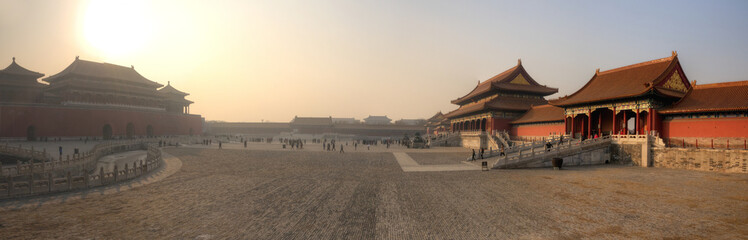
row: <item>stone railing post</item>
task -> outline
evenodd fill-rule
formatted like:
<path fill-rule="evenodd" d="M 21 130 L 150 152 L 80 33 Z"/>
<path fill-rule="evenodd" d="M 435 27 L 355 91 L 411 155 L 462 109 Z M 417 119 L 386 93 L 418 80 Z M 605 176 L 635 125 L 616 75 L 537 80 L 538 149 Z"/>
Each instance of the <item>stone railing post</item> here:
<path fill-rule="evenodd" d="M 48 192 L 52 192 L 53 190 L 53 186 L 54 182 L 52 173 L 50 173 L 52 172 L 48 173 Z"/>
<path fill-rule="evenodd" d="M 7 179 L 8 186 L 7 189 L 7 195 L 10 196 L 13 188 L 14 186 L 13 178 L 10 176 L 8 176 Z"/>
<path fill-rule="evenodd" d="M 126 162 L 124 168 L 125 174 L 125 178 L 123 179 L 128 179 L 129 176 L 128 165 Z"/>
<path fill-rule="evenodd" d="M 33 173 L 29 175 L 29 193 L 32 194 L 33 194 L 33 188 L 34 184 L 33 175 L 34 177 Z"/>
<path fill-rule="evenodd" d="M 114 174 L 113 175 L 115 184 L 117 182 L 118 174 L 118 169 L 116 164 L 115 162 L 114 170 Z"/>
<path fill-rule="evenodd" d="M 67 180 L 68 190 L 71 190 L 72 188 L 72 179 L 71 172 L 69 171 L 67 171 Z"/>
<path fill-rule="evenodd" d="M 105 176 L 104 174 L 103 167 L 100 167 L 100 171 L 99 176 L 101 186 L 102 185 L 104 185 L 104 176 Z"/>

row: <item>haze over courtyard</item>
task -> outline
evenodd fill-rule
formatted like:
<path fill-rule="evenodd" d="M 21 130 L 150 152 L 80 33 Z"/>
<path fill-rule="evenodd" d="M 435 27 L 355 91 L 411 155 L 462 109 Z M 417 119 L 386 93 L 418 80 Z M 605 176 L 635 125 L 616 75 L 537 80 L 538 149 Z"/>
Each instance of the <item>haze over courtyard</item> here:
<path fill-rule="evenodd" d="M 227 1 L 209 4 L 196 1 L 0 1 L 0 56 L 0 65 L 8 65 L 13 55 L 24 67 L 48 74 L 60 71 L 76 56 L 89 60 L 135 67 L 138 72 L 151 79 L 169 79 L 178 89 L 189 89 L 193 101 L 192 112 L 200 113 L 209 120 L 256 122 L 261 121 L 288 122 L 295 116 L 324 116 L 364 118 L 369 115 L 387 115 L 392 118 L 425 118 L 438 111 L 448 112 L 456 108 L 448 101 L 473 88 L 476 84 L 515 64 L 519 57 L 537 81 L 560 89 L 548 99 L 571 94 L 588 80 L 597 68 L 604 70 L 660 57 L 674 50 L 678 50 L 689 78 L 704 84 L 742 80 L 748 75 L 748 51 L 743 40 L 748 38 L 748 5 L 743 1 L 621 1 L 617 2 L 581 1 L 477 1 L 468 3 L 448 1 Z M 238 103 L 242 108 L 224 107 Z"/>

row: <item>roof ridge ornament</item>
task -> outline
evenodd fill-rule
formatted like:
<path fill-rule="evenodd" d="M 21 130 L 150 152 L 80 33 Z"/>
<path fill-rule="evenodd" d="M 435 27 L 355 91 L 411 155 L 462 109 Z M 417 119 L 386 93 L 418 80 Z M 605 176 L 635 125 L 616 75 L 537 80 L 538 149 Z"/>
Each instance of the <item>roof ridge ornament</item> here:
<path fill-rule="evenodd" d="M 12 57 L 12 62 L 15 62 L 15 57 Z"/>
<path fill-rule="evenodd" d="M 597 68 L 596 71 L 595 75 L 596 74 L 597 76 L 600 72 L 600 68 Z"/>
<path fill-rule="evenodd" d="M 522 58 L 518 58 L 518 65 L 521 65 L 522 64 L 521 59 Z"/>
<path fill-rule="evenodd" d="M 77 55 L 76 54 L 75 60 L 79 60 L 79 56 Z"/>
<path fill-rule="evenodd" d="M 673 57 L 677 56 L 677 51 L 673 50 L 675 51 L 672 51 L 672 55 Z"/>

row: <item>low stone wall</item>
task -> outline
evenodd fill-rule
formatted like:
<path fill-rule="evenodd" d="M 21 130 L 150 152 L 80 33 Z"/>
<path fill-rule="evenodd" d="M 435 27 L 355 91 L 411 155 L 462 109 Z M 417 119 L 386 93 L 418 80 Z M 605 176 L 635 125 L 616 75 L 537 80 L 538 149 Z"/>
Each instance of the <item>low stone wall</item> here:
<path fill-rule="evenodd" d="M 672 137 L 663 139 L 664 143 L 669 147 L 701 148 L 708 149 L 706 148 L 725 149 L 741 149 L 745 150 L 748 149 L 748 138 L 731 137 L 731 138 L 726 137 L 710 138 L 684 137 Z"/>
<path fill-rule="evenodd" d="M 611 163 L 620 164 L 632 164 L 636 166 L 642 166 L 642 143 L 619 143 L 617 144 L 612 144 L 610 147 L 610 151 L 612 154 Z"/>
<path fill-rule="evenodd" d="M 468 133 L 463 133 L 461 136 L 461 145 L 462 147 L 474 149 L 487 148 L 487 136 L 486 134 L 474 133 L 476 134 Z"/>
<path fill-rule="evenodd" d="M 666 148 L 652 148 L 653 158 L 653 163 L 655 167 L 659 167 L 694 170 L 733 173 L 748 173 L 748 150 L 703 149 Z"/>

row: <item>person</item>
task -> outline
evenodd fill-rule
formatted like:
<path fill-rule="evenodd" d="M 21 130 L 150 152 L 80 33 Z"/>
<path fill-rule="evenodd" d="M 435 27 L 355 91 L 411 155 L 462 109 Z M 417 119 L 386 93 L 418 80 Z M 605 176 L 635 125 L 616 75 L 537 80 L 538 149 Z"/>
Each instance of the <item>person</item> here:
<path fill-rule="evenodd" d="M 219 149 L 222 149 L 222 141 L 219 141 Z"/>
<path fill-rule="evenodd" d="M 62 146 L 59 146 L 59 154 L 60 158 L 61 158 L 63 151 L 63 150 Z"/>
<path fill-rule="evenodd" d="M 340 153 L 344 153 L 344 146 L 342 145 L 340 145 Z"/>
<path fill-rule="evenodd" d="M 354 150 L 357 150 L 357 146 L 358 144 L 356 141 L 354 144 Z"/>
<path fill-rule="evenodd" d="M 504 148 L 502 147 L 501 149 L 500 156 L 505 156 Z"/>
<path fill-rule="evenodd" d="M 484 156 L 484 148 L 480 148 L 480 159 L 484 159 L 483 154 Z"/>
<path fill-rule="evenodd" d="M 244 148 L 247 148 L 247 142 L 245 139 L 244 144 Z"/>
<path fill-rule="evenodd" d="M 472 149 L 472 152 L 471 161 L 474 161 L 475 159 L 476 153 L 474 149 Z"/>
<path fill-rule="evenodd" d="M 548 141 L 545 145 L 546 151 L 550 151 L 552 146 L 553 145 L 549 142 Z"/>

